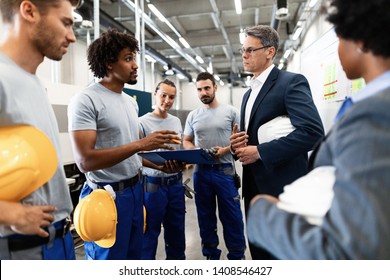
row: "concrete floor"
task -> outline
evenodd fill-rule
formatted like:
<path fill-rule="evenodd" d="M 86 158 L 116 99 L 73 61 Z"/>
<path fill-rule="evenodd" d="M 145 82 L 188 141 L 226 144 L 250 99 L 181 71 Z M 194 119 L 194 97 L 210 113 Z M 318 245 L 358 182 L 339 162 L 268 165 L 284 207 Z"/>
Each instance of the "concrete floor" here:
<path fill-rule="evenodd" d="M 201 252 L 201 243 L 199 234 L 199 230 L 197 218 L 195 202 L 194 199 L 190 199 L 186 198 L 186 227 L 186 258 L 189 260 L 204 260 L 205 258 Z M 164 242 L 163 237 L 163 227 L 159 239 L 159 243 L 156 256 L 156 260 L 164 260 L 165 258 Z M 218 222 L 218 233 L 220 241 L 219 249 L 222 249 L 221 259 L 226 261 L 227 250 L 225 246 L 222 234 L 222 225 Z M 76 254 L 76 259 L 84 259 L 84 251 L 82 243 L 79 238 L 75 238 Z M 191 178 L 191 181 L 187 184 L 193 189 L 192 178 L 192 168 L 188 168 L 183 174 L 183 180 L 184 182 L 187 178 Z M 246 253 L 246 259 L 249 260 L 251 259 L 248 247 Z M 244 211 L 243 201 L 241 199 L 242 203 L 242 211 Z M 236 171 L 240 173 L 241 169 Z"/>

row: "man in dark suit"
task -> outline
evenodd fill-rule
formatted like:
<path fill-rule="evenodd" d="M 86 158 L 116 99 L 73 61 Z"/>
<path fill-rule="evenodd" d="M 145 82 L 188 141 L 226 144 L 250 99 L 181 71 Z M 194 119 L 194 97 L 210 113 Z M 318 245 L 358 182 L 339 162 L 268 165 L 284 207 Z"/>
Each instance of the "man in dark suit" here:
<path fill-rule="evenodd" d="M 320 225 L 311 224 L 302 212 L 282 210 L 277 200 L 272 197 L 260 195 L 253 199 L 247 218 L 248 239 L 258 246 L 265 248 L 281 259 L 367 259 L 390 260 L 390 148 L 390 36 L 384 36 L 383 30 L 390 30 L 390 0 L 332 0 L 330 6 L 328 20 L 334 24 L 336 33 L 339 38 L 338 52 L 343 69 L 349 79 L 365 78 L 366 86 L 352 95 L 349 108 L 342 106 L 344 113 L 338 119 L 320 147 L 314 160 L 314 171 L 324 167 L 331 167 L 335 169 L 333 182 L 330 186 L 334 194 Z M 310 175 L 296 181 L 297 187 L 301 186 L 300 182 Z M 309 187 L 317 187 L 314 180 Z M 317 176 L 315 180 L 324 180 Z M 365 21 L 360 20 L 365 17 Z"/>
<path fill-rule="evenodd" d="M 246 212 L 247 213 L 250 200 L 257 194 L 266 194 L 276 197 L 282 192 L 284 186 L 307 173 L 308 153 L 313 147 L 324 135 L 324 131 L 320 117 L 312 99 L 310 88 L 305 76 L 280 70 L 273 65 L 273 59 L 278 49 L 279 39 L 278 33 L 270 26 L 259 25 L 245 29 L 246 38 L 241 50 L 243 61 L 244 70 L 253 73 L 253 78 L 251 82 L 251 88 L 244 95 L 241 107 L 241 119 L 240 128 L 241 132 L 237 132 L 237 125 L 231 139 L 231 149 L 243 165 L 243 194 Z M 286 131 L 285 135 L 279 135 L 261 143 L 258 139 L 272 127 L 278 129 L 278 122 L 274 123 L 275 118 L 284 116 L 289 120 L 291 129 Z M 252 259 L 272 259 L 273 257 L 267 252 L 250 244 Z"/>

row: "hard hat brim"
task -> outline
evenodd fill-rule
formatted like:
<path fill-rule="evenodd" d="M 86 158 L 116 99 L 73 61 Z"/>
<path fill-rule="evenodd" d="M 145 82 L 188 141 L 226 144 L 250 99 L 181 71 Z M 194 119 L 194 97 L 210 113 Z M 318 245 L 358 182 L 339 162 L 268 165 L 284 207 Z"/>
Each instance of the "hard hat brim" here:
<path fill-rule="evenodd" d="M 115 244 L 116 240 L 116 228 L 112 236 L 108 238 L 107 238 L 97 241 L 94 242 L 101 247 L 106 248 L 110 248 Z"/>
<path fill-rule="evenodd" d="M 106 248 L 110 248 L 115 244 L 116 240 L 116 232 L 117 222 L 116 222 L 115 225 L 111 234 L 103 239 L 95 241 L 95 243 L 101 247 Z M 115 202 L 111 195 L 107 191 L 103 190 L 94 190 L 97 191 L 101 191 L 105 193 L 112 206 L 112 209 L 115 209 L 114 214 L 115 212 L 113 219 L 117 220 L 117 210 Z"/>

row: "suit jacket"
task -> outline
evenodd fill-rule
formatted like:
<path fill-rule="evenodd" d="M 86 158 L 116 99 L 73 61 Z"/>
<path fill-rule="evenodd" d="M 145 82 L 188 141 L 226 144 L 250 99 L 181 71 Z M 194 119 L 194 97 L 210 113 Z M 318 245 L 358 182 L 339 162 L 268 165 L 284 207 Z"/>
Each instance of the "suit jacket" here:
<path fill-rule="evenodd" d="M 302 216 L 282 211 L 275 205 L 263 199 L 258 200 L 251 208 L 248 216 L 247 231 L 249 240 L 258 246 L 265 248 L 281 259 L 390 259 L 390 145 L 390 87 L 381 93 L 363 100 L 353 105 L 348 111 L 335 125 L 319 149 L 314 163 L 315 167 L 329 165 L 336 167 L 336 180 L 333 187 L 334 196 L 330 209 L 324 218 L 321 226 L 310 225 Z"/>
<path fill-rule="evenodd" d="M 309 85 L 307 79 L 302 75 L 280 70 L 276 67 L 274 67 L 261 89 L 254 103 L 249 121 L 247 132 L 249 139 L 248 145 L 256 145 L 260 155 L 261 159 L 252 164 L 243 166 L 243 195 L 247 203 L 255 194 L 269 194 L 276 197 L 283 191 L 283 187 L 298 178 L 307 173 L 308 153 L 313 147 L 324 135 L 324 131 L 322 123 L 316 107 L 313 102 Z M 265 143 L 259 144 L 257 137 L 257 131 L 261 125 L 281 115 L 288 115 L 292 124 L 296 129 L 285 137 Z M 241 130 L 244 130 L 245 110 L 246 105 L 250 92 L 250 90 L 244 94 L 241 109 Z"/>

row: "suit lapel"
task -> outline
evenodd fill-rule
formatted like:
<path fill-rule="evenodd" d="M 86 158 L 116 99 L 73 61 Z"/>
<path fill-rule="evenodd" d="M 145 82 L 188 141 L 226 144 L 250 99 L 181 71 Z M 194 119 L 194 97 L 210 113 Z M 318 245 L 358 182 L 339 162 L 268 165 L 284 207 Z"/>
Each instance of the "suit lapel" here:
<path fill-rule="evenodd" d="M 240 131 L 245 131 L 245 110 L 247 103 L 248 100 L 251 92 L 251 88 L 249 88 L 245 94 L 244 94 L 242 102 L 240 117 Z"/>
<path fill-rule="evenodd" d="M 268 93 L 275 83 L 278 76 L 280 70 L 276 67 L 274 67 L 270 73 L 264 84 L 261 89 L 254 103 L 253 107 L 251 111 L 251 115 L 249 119 L 249 124 L 254 116 L 257 109 L 260 105 L 264 98 Z"/>

